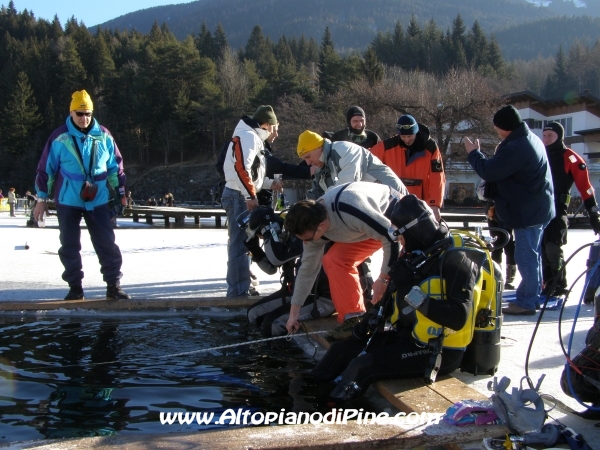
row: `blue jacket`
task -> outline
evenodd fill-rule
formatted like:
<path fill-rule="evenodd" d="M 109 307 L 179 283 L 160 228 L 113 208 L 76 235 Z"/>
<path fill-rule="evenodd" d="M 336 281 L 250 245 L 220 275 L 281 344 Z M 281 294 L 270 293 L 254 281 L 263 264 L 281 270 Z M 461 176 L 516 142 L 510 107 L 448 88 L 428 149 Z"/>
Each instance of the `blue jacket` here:
<path fill-rule="evenodd" d="M 494 200 L 495 208 L 500 224 L 508 228 L 521 228 L 548 223 L 555 215 L 552 177 L 544 146 L 540 139 L 528 129 L 527 124 L 522 123 L 519 127 L 511 132 L 499 145 L 494 156 L 488 159 L 479 151 L 471 151 L 468 156 L 468 161 L 481 178 L 486 181 L 486 189 L 487 197 Z"/>
<path fill-rule="evenodd" d="M 107 204 L 109 200 L 108 184 L 115 189 L 121 186 L 125 187 L 126 180 L 122 162 L 122 157 L 112 136 L 108 130 L 100 125 L 94 117 L 92 127 L 87 135 L 81 132 L 73 123 L 69 115 L 66 120 L 66 124 L 56 129 L 49 138 L 45 146 L 37 168 L 37 175 L 35 183 L 38 197 L 47 198 L 52 191 L 56 204 L 91 210 L 98 206 Z M 92 150 L 94 143 L 96 147 L 96 153 L 92 171 L 93 180 L 98 186 L 98 191 L 94 200 L 85 202 L 80 198 L 80 193 L 88 172 Z M 75 145 L 76 143 L 83 157 L 83 166 Z"/>

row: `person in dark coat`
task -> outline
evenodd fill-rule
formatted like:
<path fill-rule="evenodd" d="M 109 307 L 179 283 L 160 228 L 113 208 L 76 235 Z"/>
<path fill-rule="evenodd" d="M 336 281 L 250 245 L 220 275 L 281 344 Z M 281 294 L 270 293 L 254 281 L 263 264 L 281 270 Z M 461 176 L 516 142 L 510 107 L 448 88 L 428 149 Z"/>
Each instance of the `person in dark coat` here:
<path fill-rule="evenodd" d="M 514 229 L 515 249 L 515 260 L 522 279 L 516 291 L 516 301 L 502 310 L 504 314 L 515 315 L 535 315 L 540 302 L 540 295 L 542 283 L 541 268 L 541 242 L 543 230 L 555 215 L 555 210 L 553 196 L 554 192 L 551 173 L 544 145 L 522 120 L 520 114 L 511 104 L 500 109 L 494 116 L 493 121 L 496 132 L 502 141 L 498 146 L 493 157 L 488 158 L 479 150 L 479 140 L 472 142 L 469 138 L 465 138 L 464 145 L 468 153 L 468 161 L 481 178 L 486 181 L 486 198 L 494 200 L 495 212 L 502 227 Z"/>
<path fill-rule="evenodd" d="M 364 148 L 369 149 L 382 140 L 374 131 L 366 129 L 366 115 L 364 110 L 358 106 L 351 106 L 346 113 L 346 119 L 347 127 L 334 133 L 329 136 L 330 133 L 323 137 L 329 138 L 331 142 L 342 141 L 348 141 L 359 145 Z"/>

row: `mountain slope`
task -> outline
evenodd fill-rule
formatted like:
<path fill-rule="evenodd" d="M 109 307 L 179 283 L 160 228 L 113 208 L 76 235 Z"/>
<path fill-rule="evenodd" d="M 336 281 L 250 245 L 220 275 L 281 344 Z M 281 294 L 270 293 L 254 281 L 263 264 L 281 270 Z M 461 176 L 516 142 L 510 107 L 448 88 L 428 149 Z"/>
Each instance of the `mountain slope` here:
<path fill-rule="evenodd" d="M 413 15 L 422 27 L 432 18 L 443 31 L 449 28 L 459 12 L 468 29 L 476 19 L 488 35 L 495 34 L 507 59 L 530 59 L 540 54 L 553 57 L 561 44 L 567 49 L 576 38 L 591 46 L 595 41 L 594 36 L 600 36 L 598 20 L 576 16 L 563 20 L 556 17 L 556 12 L 571 11 L 574 15 L 585 11 L 594 12 L 600 17 L 600 5 L 592 6 L 578 8 L 570 1 L 555 0 L 548 6 L 537 6 L 524 0 L 304 0 L 300 2 L 293 0 L 200 0 L 192 3 L 154 7 L 128 14 L 102 24 L 102 28 L 134 29 L 147 34 L 155 20 L 160 24 L 164 22 L 179 39 L 199 32 L 203 21 L 212 32 L 219 22 L 223 27 L 229 43 L 234 48 L 244 47 L 254 26 L 260 25 L 264 34 L 276 42 L 284 33 L 287 37 L 314 37 L 319 43 L 327 26 L 337 50 L 364 50 L 379 32 L 393 31 L 397 20 L 406 28 Z M 562 30 L 558 34 L 551 30 Z"/>
<path fill-rule="evenodd" d="M 418 23 L 424 24 L 432 18 L 443 29 L 449 28 L 459 11 L 465 23 L 469 26 L 477 19 L 485 30 L 489 32 L 526 21 L 528 17 L 542 18 L 553 16 L 550 11 L 530 4 L 523 0 L 412 0 L 304 0 L 300 2 L 293 0 L 202 0 L 191 3 L 150 8 L 125 15 L 100 25 L 104 28 L 134 29 L 147 33 L 155 20 L 161 25 L 164 21 L 179 40 L 192 33 L 198 33 L 203 21 L 213 30 L 217 23 L 221 23 L 231 46 L 238 47 L 245 45 L 252 29 L 257 24 L 261 26 L 264 34 L 276 41 L 283 34 L 289 37 L 302 35 L 320 40 L 325 28 L 329 27 L 337 48 L 355 48 L 364 49 L 372 40 L 378 31 L 391 31 L 398 20 L 406 27 L 414 13 Z"/>

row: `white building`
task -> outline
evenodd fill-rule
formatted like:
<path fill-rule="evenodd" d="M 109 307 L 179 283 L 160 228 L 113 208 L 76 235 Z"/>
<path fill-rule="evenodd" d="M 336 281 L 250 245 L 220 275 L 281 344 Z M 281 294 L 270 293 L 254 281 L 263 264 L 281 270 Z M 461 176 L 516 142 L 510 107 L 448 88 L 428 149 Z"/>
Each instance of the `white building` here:
<path fill-rule="evenodd" d="M 600 192 L 600 98 L 593 96 L 587 91 L 579 95 L 563 99 L 544 100 L 530 91 L 524 91 L 505 96 L 508 100 L 519 112 L 522 118 L 533 132 L 541 138 L 544 126 L 547 122 L 554 121 L 560 122 L 565 130 L 565 144 L 583 157 L 587 163 L 591 182 L 596 192 Z M 475 189 L 480 180 L 468 163 L 450 163 L 446 167 L 446 197 L 460 202 L 462 197 L 475 197 Z M 575 197 L 580 197 L 574 185 L 571 194 Z"/>

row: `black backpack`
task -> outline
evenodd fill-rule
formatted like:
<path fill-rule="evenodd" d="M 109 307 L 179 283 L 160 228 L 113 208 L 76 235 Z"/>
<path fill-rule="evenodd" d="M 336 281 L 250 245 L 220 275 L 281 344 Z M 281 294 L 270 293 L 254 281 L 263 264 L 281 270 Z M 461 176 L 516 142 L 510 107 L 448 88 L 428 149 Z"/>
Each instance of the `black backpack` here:
<path fill-rule="evenodd" d="M 229 140 L 224 143 L 220 150 L 217 160 L 215 164 L 215 168 L 217 173 L 220 177 L 221 179 L 225 179 L 224 169 L 224 165 L 225 159 L 227 155 L 227 151 L 232 140 Z"/>

